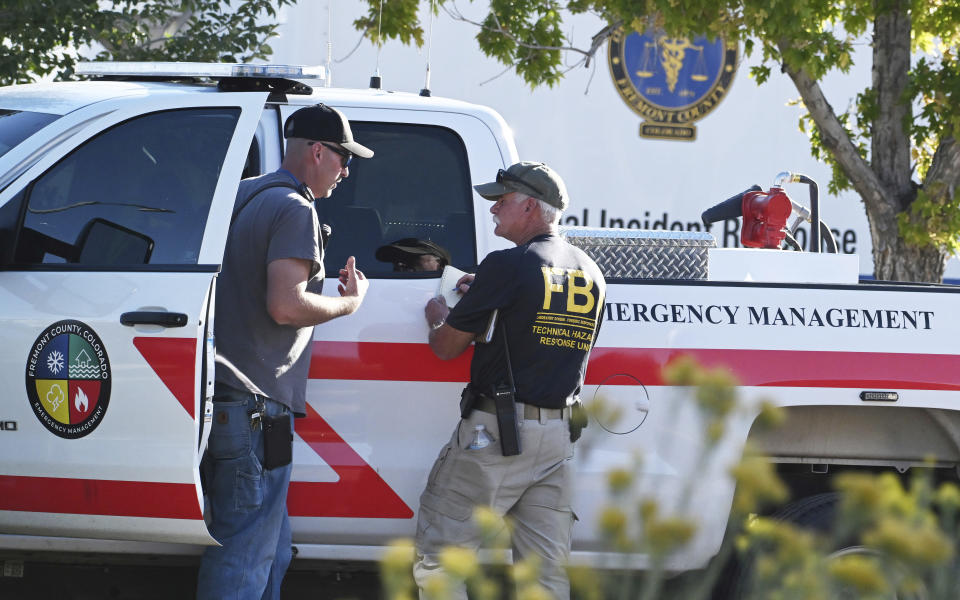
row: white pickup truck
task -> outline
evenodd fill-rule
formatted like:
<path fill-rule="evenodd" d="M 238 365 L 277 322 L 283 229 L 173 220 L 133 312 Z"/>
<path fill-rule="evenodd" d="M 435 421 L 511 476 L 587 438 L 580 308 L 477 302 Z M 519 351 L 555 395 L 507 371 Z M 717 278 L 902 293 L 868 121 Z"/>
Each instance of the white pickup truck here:
<path fill-rule="evenodd" d="M 444 363 L 429 351 L 423 305 L 437 290 L 439 273 L 398 272 L 373 257 L 376 247 L 404 237 L 431 239 L 451 252 L 453 266 L 470 272 L 489 251 L 509 245 L 493 235 L 488 203 L 470 188 L 518 159 L 510 128 L 493 110 L 463 102 L 382 91 L 310 88 L 277 69 L 207 70 L 188 65 L 92 66 L 106 75 L 94 81 L 24 85 L 0 89 L 0 509 L 0 556 L 13 557 L 42 553 L 195 554 L 212 541 L 204 522 L 204 499 L 198 468 L 207 397 L 211 394 L 213 293 L 239 179 L 277 169 L 283 154 L 281 124 L 296 108 L 322 101 L 346 113 L 358 140 L 377 151 L 374 159 L 357 162 L 331 198 L 317 204 L 321 221 L 333 227 L 325 262 L 329 273 L 354 254 L 372 285 L 357 314 L 316 327 L 308 388 L 308 416 L 297 421 L 289 505 L 298 559 L 376 560 L 388 540 L 414 534 L 416 507 L 432 461 L 456 421 L 459 393 L 468 378 L 469 355 Z M 637 487 L 664 508 L 692 513 L 699 525 L 694 542 L 668 560 L 669 570 L 700 569 L 718 552 L 735 488 L 727 473 L 749 439 L 769 455 L 799 501 L 829 489 L 829 476 L 846 469 L 909 469 L 933 454 L 944 477 L 955 477 L 960 457 L 960 348 L 959 289 L 946 286 L 857 281 L 856 257 L 762 249 L 718 250 L 709 233 L 570 229 L 566 234 L 598 257 L 609 283 L 604 322 L 586 374 L 585 401 L 599 395 L 622 410 L 617 422 L 591 423 L 586 432 L 592 450 L 579 456 L 573 560 L 623 568 L 623 560 L 609 561 L 596 522 L 606 498 L 606 472 L 640 458 Z M 740 412 L 707 462 L 697 461 L 704 440 L 690 391 L 665 385 L 661 368 L 684 354 L 734 373 L 748 406 L 762 396 L 787 409 L 787 425 L 774 436 L 751 431 L 756 412 Z M 638 553 L 625 564 L 643 569 L 650 558 Z"/>

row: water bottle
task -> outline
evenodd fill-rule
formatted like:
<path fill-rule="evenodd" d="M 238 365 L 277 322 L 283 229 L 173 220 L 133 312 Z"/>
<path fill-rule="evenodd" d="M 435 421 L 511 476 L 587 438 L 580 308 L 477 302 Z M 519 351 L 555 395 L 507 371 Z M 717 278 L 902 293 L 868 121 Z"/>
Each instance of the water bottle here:
<path fill-rule="evenodd" d="M 488 433 L 485 426 L 482 423 L 475 426 L 473 438 L 469 446 L 469 449 L 474 450 L 485 448 L 491 443 L 492 439 Z"/>

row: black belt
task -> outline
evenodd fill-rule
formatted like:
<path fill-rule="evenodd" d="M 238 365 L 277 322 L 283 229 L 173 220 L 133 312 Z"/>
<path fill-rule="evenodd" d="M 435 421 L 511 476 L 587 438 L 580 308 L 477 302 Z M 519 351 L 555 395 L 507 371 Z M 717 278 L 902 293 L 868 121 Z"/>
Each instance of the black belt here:
<path fill-rule="evenodd" d="M 569 415 L 569 407 L 561 408 L 542 408 L 528 404 L 518 403 L 523 406 L 523 418 L 526 420 L 543 420 L 561 419 Z M 474 409 L 495 415 L 496 411 L 494 400 L 486 395 L 478 396 L 474 405 Z"/>

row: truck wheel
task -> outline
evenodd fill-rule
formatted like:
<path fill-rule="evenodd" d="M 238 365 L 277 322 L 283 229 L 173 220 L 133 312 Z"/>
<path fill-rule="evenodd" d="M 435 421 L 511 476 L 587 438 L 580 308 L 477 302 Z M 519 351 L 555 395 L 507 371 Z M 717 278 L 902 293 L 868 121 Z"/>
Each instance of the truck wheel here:
<path fill-rule="evenodd" d="M 839 494 L 835 492 L 827 492 L 799 499 L 786 505 L 770 516 L 775 520 L 786 521 L 803 528 L 813 530 L 820 533 L 829 532 L 833 525 L 837 504 L 839 500 Z"/>
<path fill-rule="evenodd" d="M 801 528 L 824 534 L 829 533 L 833 527 L 837 508 L 840 498 L 838 493 L 829 492 L 814 495 L 799 499 L 786 505 L 769 517 L 774 519 L 789 522 Z M 733 564 L 728 567 L 726 581 L 720 585 L 715 598 L 725 598 L 729 600 L 746 600 L 753 597 L 749 594 L 753 576 L 753 565 L 749 557 L 734 559 Z M 840 540 L 830 557 L 836 557 L 852 554 L 861 554 L 876 555 L 876 552 L 856 544 L 854 540 Z"/>

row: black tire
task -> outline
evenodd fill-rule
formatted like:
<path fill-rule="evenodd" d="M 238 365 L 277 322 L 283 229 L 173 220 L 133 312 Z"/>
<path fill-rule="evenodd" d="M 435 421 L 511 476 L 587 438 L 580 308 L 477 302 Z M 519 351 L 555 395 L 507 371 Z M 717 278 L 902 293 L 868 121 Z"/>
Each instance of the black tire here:
<path fill-rule="evenodd" d="M 801 528 L 825 535 L 830 534 L 834 529 L 838 504 L 840 500 L 840 494 L 835 492 L 826 492 L 799 499 L 786 505 L 774 513 L 769 517 L 777 520 L 789 522 Z M 749 588 L 752 578 L 752 565 L 749 559 L 734 558 L 724 573 L 730 578 L 718 587 L 718 593 L 713 595 L 715 600 L 743 600 L 749 597 Z M 856 539 L 842 539 L 836 541 L 831 553 L 834 557 L 844 554 L 862 554 L 877 555 L 876 551 L 871 550 L 859 545 Z M 910 596 L 911 600 L 925 597 L 922 593 L 918 596 Z"/>
<path fill-rule="evenodd" d="M 805 497 L 794 501 L 784 506 L 768 517 L 772 519 L 789 522 L 799 527 L 821 533 L 827 533 L 833 528 L 839 496 L 837 492 L 828 492 Z M 748 558 L 733 557 L 727 566 L 713 596 L 714 600 L 742 600 L 748 598 L 752 577 L 752 561 Z"/>
<path fill-rule="evenodd" d="M 771 518 L 792 523 L 800 527 L 813 530 L 821 533 L 828 532 L 833 528 L 837 505 L 840 497 L 838 492 L 827 492 L 799 499 L 786 505 L 773 514 Z"/>

